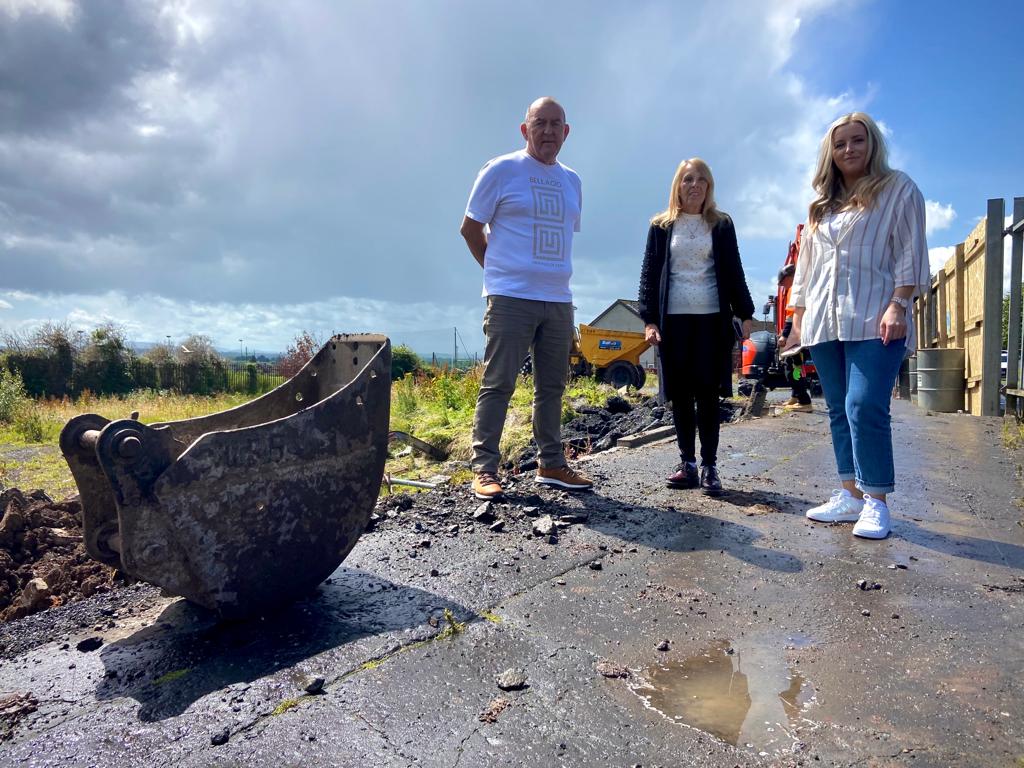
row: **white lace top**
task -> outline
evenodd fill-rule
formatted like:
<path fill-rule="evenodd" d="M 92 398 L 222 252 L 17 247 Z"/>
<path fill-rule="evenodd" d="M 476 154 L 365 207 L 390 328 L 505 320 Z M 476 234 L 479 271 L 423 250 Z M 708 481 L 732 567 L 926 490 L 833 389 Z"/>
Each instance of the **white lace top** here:
<path fill-rule="evenodd" d="M 669 273 L 667 314 L 712 314 L 720 311 L 716 274 L 711 254 L 712 244 L 710 229 L 700 214 L 682 214 L 672 225 L 669 253 Z"/>

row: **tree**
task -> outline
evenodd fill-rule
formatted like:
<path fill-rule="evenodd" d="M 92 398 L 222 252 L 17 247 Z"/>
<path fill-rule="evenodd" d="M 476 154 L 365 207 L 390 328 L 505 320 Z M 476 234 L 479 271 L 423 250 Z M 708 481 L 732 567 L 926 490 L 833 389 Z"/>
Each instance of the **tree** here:
<path fill-rule="evenodd" d="M 88 389 L 98 393 L 111 394 L 124 394 L 134 389 L 134 381 L 131 370 L 134 355 L 128 346 L 124 329 L 115 323 L 109 322 L 94 329 L 81 355 L 81 364 L 76 376 L 76 390 Z"/>
<path fill-rule="evenodd" d="M 208 336 L 199 334 L 192 334 L 185 339 L 176 351 L 177 360 L 182 363 L 195 362 L 208 363 L 221 360 L 221 356 L 217 352 L 213 346 L 212 340 Z"/>
<path fill-rule="evenodd" d="M 391 373 L 391 377 L 393 381 L 401 379 L 408 373 L 414 373 L 422 367 L 422 360 L 411 348 L 406 345 L 398 345 L 392 349 Z"/>
<path fill-rule="evenodd" d="M 77 350 L 72 340 L 73 334 L 67 323 L 53 323 L 47 322 L 29 334 L 10 332 L 4 334 L 3 341 L 8 350 L 6 365 L 9 370 L 17 370 L 22 378 L 26 392 L 33 396 L 62 396 L 72 391 Z"/>
<path fill-rule="evenodd" d="M 153 346 L 146 351 L 141 357 L 148 362 L 158 365 L 163 364 L 169 360 L 174 361 L 174 350 L 173 346 L 167 343 L 161 343 Z"/>
<path fill-rule="evenodd" d="M 204 335 L 194 334 L 187 337 L 181 344 L 176 352 L 182 375 L 181 389 L 185 392 L 204 395 L 227 390 L 228 386 L 227 368 L 224 360 L 215 349 L 210 338 Z"/>
<path fill-rule="evenodd" d="M 1007 295 L 1003 297 L 1002 306 L 1002 349 L 1008 349 L 1009 323 L 1009 311 L 1010 297 L 1008 293 Z M 1021 318 L 1017 318 L 1019 332 L 1022 326 L 1022 322 Z M 1021 287 L 1022 300 L 1024 300 L 1024 283 Z M 1019 333 L 1018 338 L 1021 338 Z"/>
<path fill-rule="evenodd" d="M 144 388 L 170 390 L 180 386 L 176 379 L 176 373 L 177 365 L 175 357 L 175 349 L 171 342 L 156 344 L 142 355 L 141 364 L 135 368 L 137 386 Z"/>
<path fill-rule="evenodd" d="M 281 374 L 287 378 L 293 377 L 316 353 L 324 345 L 316 334 L 304 330 L 296 336 L 292 344 L 287 347 L 285 352 L 278 362 L 278 367 Z"/>

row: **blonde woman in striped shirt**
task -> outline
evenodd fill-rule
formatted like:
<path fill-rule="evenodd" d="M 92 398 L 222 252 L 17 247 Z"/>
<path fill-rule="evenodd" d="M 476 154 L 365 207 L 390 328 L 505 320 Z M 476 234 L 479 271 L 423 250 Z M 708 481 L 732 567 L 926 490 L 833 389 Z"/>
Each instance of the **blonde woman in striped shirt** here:
<path fill-rule="evenodd" d="M 786 348 L 807 347 L 818 370 L 828 407 L 833 445 L 841 486 L 828 501 L 807 511 L 808 519 L 824 522 L 854 522 L 853 535 L 882 540 L 890 533 L 890 516 L 886 498 L 895 486 L 889 405 L 891 389 L 903 358 L 915 349 L 910 311 L 912 297 L 929 280 L 924 201 L 915 183 L 904 173 L 888 168 L 884 138 L 869 115 L 857 111 L 835 120 L 822 141 L 813 186 L 818 195 L 810 207 L 791 294 L 795 322 Z"/>

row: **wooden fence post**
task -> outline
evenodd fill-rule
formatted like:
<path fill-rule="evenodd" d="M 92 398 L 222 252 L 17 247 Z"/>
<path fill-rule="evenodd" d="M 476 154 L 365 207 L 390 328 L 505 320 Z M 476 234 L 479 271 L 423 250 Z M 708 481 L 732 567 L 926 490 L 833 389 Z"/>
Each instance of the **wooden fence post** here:
<path fill-rule="evenodd" d="M 966 342 L 964 337 L 965 329 L 965 313 L 966 309 L 965 288 L 965 244 L 961 242 L 955 246 L 955 268 L 954 275 L 956 295 L 954 326 L 956 342 L 957 346 L 966 348 Z"/>
<path fill-rule="evenodd" d="M 984 297 L 982 326 L 981 407 L 981 416 L 1000 416 L 999 390 L 1000 386 L 1001 321 L 1003 268 L 1003 232 L 1005 213 L 1005 201 L 1000 198 L 988 200 L 985 234 Z"/>
<path fill-rule="evenodd" d="M 923 316 L 924 302 L 923 293 L 915 297 L 913 308 L 914 308 L 913 319 L 915 326 L 917 341 L 917 348 L 921 349 L 925 347 L 923 336 L 923 324 L 922 320 Z"/>
<path fill-rule="evenodd" d="M 947 280 L 944 266 L 938 271 L 937 305 L 938 317 L 937 317 L 939 348 L 945 348 L 949 347 L 947 320 L 948 309 L 947 292 Z"/>
<path fill-rule="evenodd" d="M 1020 384 L 1021 344 L 1020 327 L 1022 315 L 1022 262 L 1024 258 L 1024 237 L 1019 233 L 1014 233 L 1012 239 L 1010 282 L 1010 295 L 1008 319 L 1007 373 L 1006 384 L 1007 390 L 1017 389 Z M 1015 197 L 1012 223 L 1016 225 L 1024 220 L 1024 197 Z"/>

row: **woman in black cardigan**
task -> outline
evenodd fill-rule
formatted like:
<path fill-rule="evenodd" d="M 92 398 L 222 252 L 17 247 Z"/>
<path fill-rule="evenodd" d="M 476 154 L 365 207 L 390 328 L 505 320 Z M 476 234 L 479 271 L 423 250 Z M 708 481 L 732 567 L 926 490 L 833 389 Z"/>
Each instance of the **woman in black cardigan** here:
<path fill-rule="evenodd" d="M 714 199 L 714 182 L 709 166 L 698 157 L 681 162 L 672 181 L 668 208 L 651 219 L 639 288 L 639 307 L 647 340 L 659 347 L 661 392 L 672 404 L 681 462 L 666 482 L 672 488 L 693 488 L 699 485 L 706 494 L 718 494 L 722 488 L 716 465 L 719 436 L 719 394 L 731 395 L 732 350 L 735 342 L 734 316 L 742 320 L 742 337 L 748 337 L 754 309 L 741 264 L 734 226 L 729 216 L 717 210 Z M 699 431 L 702 463 L 699 479 L 696 465 L 695 436 Z"/>

